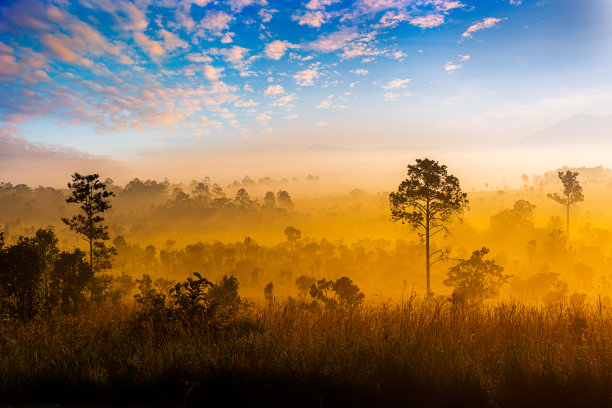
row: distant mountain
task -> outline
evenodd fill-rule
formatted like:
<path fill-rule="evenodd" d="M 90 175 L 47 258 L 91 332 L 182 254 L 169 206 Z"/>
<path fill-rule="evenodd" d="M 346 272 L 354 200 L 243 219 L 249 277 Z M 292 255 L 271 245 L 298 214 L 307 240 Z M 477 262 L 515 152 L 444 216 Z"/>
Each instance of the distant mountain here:
<path fill-rule="evenodd" d="M 580 114 L 567 119 L 535 133 L 517 142 L 520 145 L 612 145 L 612 116 L 605 117 L 601 117 L 584 114 Z"/>

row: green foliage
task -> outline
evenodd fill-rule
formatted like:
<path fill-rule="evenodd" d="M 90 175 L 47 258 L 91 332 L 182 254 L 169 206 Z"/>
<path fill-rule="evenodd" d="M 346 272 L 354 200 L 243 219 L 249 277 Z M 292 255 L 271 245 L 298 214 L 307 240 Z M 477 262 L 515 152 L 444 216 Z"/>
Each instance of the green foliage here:
<path fill-rule="evenodd" d="M 460 261 L 458 264 L 450 268 L 448 272 L 448 278 L 443 282 L 447 286 L 454 287 L 453 300 L 460 303 L 465 302 L 481 302 L 486 299 L 498 296 L 500 289 L 512 275 L 503 275 L 503 268 L 495 263 L 495 261 L 482 259 L 489 253 L 488 249 L 483 247 L 481 250 L 474 251 L 469 259 Z"/>

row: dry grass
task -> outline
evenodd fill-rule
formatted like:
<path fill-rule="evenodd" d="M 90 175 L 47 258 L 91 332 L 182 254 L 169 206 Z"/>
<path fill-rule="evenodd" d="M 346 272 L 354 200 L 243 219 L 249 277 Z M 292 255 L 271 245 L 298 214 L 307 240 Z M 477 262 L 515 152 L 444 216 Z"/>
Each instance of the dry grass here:
<path fill-rule="evenodd" d="M 161 329 L 147 322 L 136 323 L 129 308 L 106 306 L 85 311 L 77 316 L 56 315 L 27 323 L 3 323 L 0 327 L 0 401 L 27 403 L 156 403 L 163 405 L 268 406 L 426 406 L 541 407 L 612 406 L 612 309 L 602 304 L 544 306 L 509 303 L 480 307 L 458 307 L 442 300 L 423 301 L 412 298 L 400 305 L 365 308 L 351 312 L 325 311 L 317 313 L 280 304 L 269 307 L 251 307 L 213 329 L 201 324 L 167 324 Z"/>

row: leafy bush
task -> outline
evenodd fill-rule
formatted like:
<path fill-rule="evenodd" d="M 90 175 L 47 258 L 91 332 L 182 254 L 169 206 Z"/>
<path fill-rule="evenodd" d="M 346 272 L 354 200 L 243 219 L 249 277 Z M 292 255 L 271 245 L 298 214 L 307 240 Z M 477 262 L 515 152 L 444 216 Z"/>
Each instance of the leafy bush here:
<path fill-rule="evenodd" d="M 309 293 L 314 299 L 320 301 L 330 308 L 341 307 L 351 309 L 357 307 L 362 303 L 365 296 L 360 290 L 358 286 L 354 284 L 350 278 L 346 277 L 340 277 L 337 281 L 322 279 L 315 284 L 312 285 Z"/>

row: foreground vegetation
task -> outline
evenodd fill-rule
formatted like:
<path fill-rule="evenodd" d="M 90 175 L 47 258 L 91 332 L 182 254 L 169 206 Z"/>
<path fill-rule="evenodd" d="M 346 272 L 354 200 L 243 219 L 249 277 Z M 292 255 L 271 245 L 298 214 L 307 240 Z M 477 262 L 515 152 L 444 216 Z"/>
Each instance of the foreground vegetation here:
<path fill-rule="evenodd" d="M 24 323 L 5 321 L 0 328 L 0 396 L 3 401 L 19 403 L 156 403 L 163 405 L 197 404 L 267 406 L 506 406 L 611 406 L 612 377 L 612 305 L 600 303 L 532 305 L 509 303 L 490 305 L 458 305 L 440 297 L 423 301 L 412 296 L 400 304 L 372 307 L 311 309 L 294 302 L 242 307 L 222 310 L 205 318 L 169 318 L 160 324 L 159 317 L 144 305 L 87 307 L 74 316 L 59 313 Z"/>

